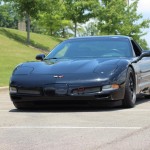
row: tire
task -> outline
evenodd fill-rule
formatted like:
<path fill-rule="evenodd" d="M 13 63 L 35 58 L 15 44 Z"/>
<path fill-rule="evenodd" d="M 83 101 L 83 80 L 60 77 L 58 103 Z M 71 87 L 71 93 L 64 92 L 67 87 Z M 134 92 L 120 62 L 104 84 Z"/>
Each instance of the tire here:
<path fill-rule="evenodd" d="M 129 67 L 127 73 L 127 75 L 125 85 L 125 93 L 124 98 L 122 102 L 123 102 L 122 104 L 124 108 L 133 108 L 135 106 L 136 98 L 136 87 L 135 76 L 133 71 L 131 67 Z"/>

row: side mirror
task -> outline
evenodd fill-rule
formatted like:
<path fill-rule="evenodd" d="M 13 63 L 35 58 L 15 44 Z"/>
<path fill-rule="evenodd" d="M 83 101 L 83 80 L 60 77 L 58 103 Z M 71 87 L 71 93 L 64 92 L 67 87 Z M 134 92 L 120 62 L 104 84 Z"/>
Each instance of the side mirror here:
<path fill-rule="evenodd" d="M 150 57 L 150 51 L 146 51 L 148 52 L 144 51 L 137 59 L 133 61 L 133 63 L 137 63 L 139 61 L 144 57 Z"/>
<path fill-rule="evenodd" d="M 43 61 L 45 57 L 45 54 L 40 54 L 36 56 L 36 60 L 40 60 Z"/>

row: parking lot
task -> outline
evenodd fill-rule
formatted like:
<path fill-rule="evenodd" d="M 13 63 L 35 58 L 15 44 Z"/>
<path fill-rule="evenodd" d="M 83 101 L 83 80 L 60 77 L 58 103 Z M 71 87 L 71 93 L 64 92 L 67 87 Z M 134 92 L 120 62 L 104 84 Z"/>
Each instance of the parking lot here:
<path fill-rule="evenodd" d="M 15 108 L 10 100 L 7 88 L 4 90 L 0 89 L 0 150 L 39 150 L 43 149 L 44 150 L 128 150 L 150 150 L 150 100 L 146 99 L 138 99 L 137 103 L 135 107 L 131 109 L 111 108 L 101 108 L 97 109 L 93 108 L 70 108 L 38 110 L 34 110 L 20 111 Z"/>

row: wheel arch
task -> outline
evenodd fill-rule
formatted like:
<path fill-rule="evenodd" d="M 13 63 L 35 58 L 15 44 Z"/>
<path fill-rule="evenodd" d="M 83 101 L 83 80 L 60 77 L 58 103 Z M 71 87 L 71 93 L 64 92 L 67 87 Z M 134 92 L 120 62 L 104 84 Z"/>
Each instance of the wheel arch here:
<path fill-rule="evenodd" d="M 130 63 L 128 67 L 129 68 L 131 68 L 133 72 L 134 75 L 133 78 L 134 76 L 135 88 L 137 94 L 137 80 L 136 73 L 134 68 Z"/>
<path fill-rule="evenodd" d="M 133 65 L 128 65 L 128 67 L 126 73 L 126 79 L 125 88 L 125 92 L 124 99 L 122 101 L 122 106 L 125 108 L 131 108 L 135 106 L 136 98 L 136 80 L 135 71 L 133 67 L 131 66 Z"/>

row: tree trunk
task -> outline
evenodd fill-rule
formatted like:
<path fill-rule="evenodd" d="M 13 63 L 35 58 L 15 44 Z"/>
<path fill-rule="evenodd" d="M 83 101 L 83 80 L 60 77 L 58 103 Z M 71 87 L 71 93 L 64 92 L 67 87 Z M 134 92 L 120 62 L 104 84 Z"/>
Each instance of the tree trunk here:
<path fill-rule="evenodd" d="M 50 28 L 50 36 L 53 36 L 53 30 L 54 29 Z"/>
<path fill-rule="evenodd" d="M 75 32 L 74 30 L 75 34 L 75 38 L 77 35 L 77 22 L 75 22 Z"/>
<path fill-rule="evenodd" d="M 30 42 L 30 17 L 28 13 L 27 15 L 27 43 L 29 46 Z"/>
<path fill-rule="evenodd" d="M 62 30 L 63 30 L 62 35 L 64 39 L 66 36 L 64 27 Z"/>

